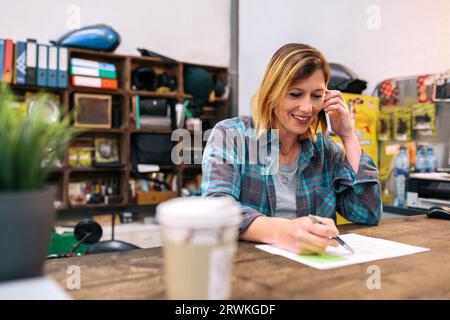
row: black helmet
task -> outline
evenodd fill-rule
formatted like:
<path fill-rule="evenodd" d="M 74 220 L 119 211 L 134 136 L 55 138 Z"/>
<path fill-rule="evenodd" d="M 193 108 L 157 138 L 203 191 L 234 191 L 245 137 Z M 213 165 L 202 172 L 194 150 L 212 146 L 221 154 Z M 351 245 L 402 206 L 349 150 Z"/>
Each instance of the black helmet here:
<path fill-rule="evenodd" d="M 151 67 L 147 66 L 139 66 L 132 71 L 132 89 L 137 90 L 146 90 L 153 91 L 156 89 L 157 85 L 157 79 L 155 71 Z"/>
<path fill-rule="evenodd" d="M 177 80 L 176 76 L 169 75 L 167 72 L 163 72 L 157 75 L 157 86 L 158 88 L 163 87 L 169 88 L 172 91 L 177 89 Z"/>
<path fill-rule="evenodd" d="M 339 90 L 343 92 L 358 94 L 361 94 L 363 90 L 365 90 L 367 86 L 367 82 L 363 80 L 358 79 L 355 73 L 348 68 L 340 64 L 334 63 L 330 63 L 330 78 L 328 86 L 329 90 Z"/>

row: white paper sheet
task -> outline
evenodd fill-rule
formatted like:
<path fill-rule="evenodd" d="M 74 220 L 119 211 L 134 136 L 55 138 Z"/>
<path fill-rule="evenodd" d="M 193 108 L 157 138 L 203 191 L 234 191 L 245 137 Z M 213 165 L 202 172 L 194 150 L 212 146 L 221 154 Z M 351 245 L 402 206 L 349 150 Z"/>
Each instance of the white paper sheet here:
<path fill-rule="evenodd" d="M 355 251 L 354 255 L 341 246 L 337 247 L 327 247 L 325 255 L 300 255 L 284 250 L 268 245 L 256 245 L 257 248 L 275 255 L 279 255 L 306 265 L 322 270 L 332 269 L 371 261 L 402 256 L 428 251 L 429 249 L 377 238 L 370 237 L 354 234 L 347 234 L 339 236 Z"/>
<path fill-rule="evenodd" d="M 44 277 L 39 277 L 13 281 L 1 282 L 0 285 L 0 300 L 69 300 L 72 298 L 65 291 L 53 278 L 48 276 Z"/>

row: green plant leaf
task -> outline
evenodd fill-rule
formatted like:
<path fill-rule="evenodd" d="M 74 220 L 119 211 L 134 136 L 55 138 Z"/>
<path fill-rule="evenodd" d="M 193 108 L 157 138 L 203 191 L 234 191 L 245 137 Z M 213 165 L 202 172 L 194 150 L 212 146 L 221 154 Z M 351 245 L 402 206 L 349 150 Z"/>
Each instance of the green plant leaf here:
<path fill-rule="evenodd" d="M 33 190 L 40 189 L 44 186 L 54 160 L 61 158 L 65 151 L 71 139 L 85 130 L 83 129 L 70 127 L 70 115 L 63 115 L 58 122 L 48 122 L 43 108 L 39 108 L 39 104 L 44 104 L 48 101 L 49 97 L 45 95 L 39 99 L 37 111 L 28 113 L 24 118 L 14 107 L 16 100 L 7 84 L 3 82 L 0 87 L 0 192 Z"/>

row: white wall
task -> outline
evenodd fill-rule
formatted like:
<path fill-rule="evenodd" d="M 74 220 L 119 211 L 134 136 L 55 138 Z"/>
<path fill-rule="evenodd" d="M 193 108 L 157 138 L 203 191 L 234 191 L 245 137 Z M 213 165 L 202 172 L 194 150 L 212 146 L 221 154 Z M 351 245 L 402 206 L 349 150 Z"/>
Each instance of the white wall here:
<path fill-rule="evenodd" d="M 310 44 L 321 50 L 330 62 L 339 62 L 349 67 L 362 79 L 368 81 L 368 88 L 362 93 L 370 95 L 377 83 L 386 78 L 438 72 L 450 69 L 450 1 L 446 0 L 421 1 L 417 0 L 361 0 L 357 1 L 338 0 L 305 1 L 301 0 L 241 0 L 240 4 L 239 79 L 239 114 L 250 114 L 250 102 L 259 84 L 266 66 L 270 58 L 279 47 L 288 42 L 300 42 Z M 366 23 L 374 22 L 373 13 L 367 13 L 371 5 L 376 5 L 379 10 L 380 24 L 378 29 L 369 29 Z"/>
<path fill-rule="evenodd" d="M 230 0 L 94 0 L 40 0 L 36 1 L 24 0 L 16 0 L 12 1 L 0 0 L 0 38 L 11 38 L 15 40 L 24 40 L 28 38 L 35 38 L 43 43 L 51 40 L 55 40 L 65 33 L 80 20 L 82 26 L 105 23 L 115 28 L 121 36 L 122 42 L 116 52 L 137 55 L 136 47 L 143 47 L 182 61 L 223 66 L 228 66 L 230 57 Z"/>

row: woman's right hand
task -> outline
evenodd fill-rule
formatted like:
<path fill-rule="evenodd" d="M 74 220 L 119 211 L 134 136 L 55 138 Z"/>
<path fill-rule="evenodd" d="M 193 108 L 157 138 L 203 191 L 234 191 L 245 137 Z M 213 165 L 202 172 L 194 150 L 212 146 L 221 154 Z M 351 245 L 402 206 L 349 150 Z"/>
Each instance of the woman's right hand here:
<path fill-rule="evenodd" d="M 290 220 L 287 220 L 278 225 L 278 229 L 276 233 L 276 240 L 273 245 L 280 248 L 288 250 L 297 254 L 311 254 L 324 253 L 326 247 L 331 246 L 338 247 L 338 242 L 332 238 L 338 237 L 338 231 L 333 220 L 332 219 L 316 216 L 316 219 L 325 224 L 316 224 L 308 217 L 302 217 Z"/>

